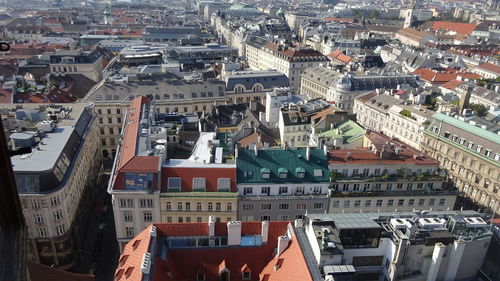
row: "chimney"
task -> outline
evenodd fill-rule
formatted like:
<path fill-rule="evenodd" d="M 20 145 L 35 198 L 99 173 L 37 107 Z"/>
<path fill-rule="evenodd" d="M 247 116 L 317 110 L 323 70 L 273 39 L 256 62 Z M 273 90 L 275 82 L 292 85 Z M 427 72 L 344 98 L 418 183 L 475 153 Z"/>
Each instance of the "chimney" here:
<path fill-rule="evenodd" d="M 227 229 L 228 235 L 227 242 L 229 246 L 240 245 L 241 243 L 241 230 L 242 226 L 241 225 L 241 221 L 231 221 L 227 222 Z"/>
<path fill-rule="evenodd" d="M 268 239 L 269 226 L 269 222 L 267 221 L 262 221 L 261 228 L 261 238 L 263 243 L 267 243 Z"/>
<path fill-rule="evenodd" d="M 309 161 L 310 161 L 310 147 L 307 147 L 306 150 L 306 160 Z"/>
<path fill-rule="evenodd" d="M 323 146 L 323 152 L 326 157 L 328 153 L 327 154 L 328 150 L 327 152 L 327 146 L 325 143 Z"/>
<path fill-rule="evenodd" d="M 254 145 L 254 153 L 257 158 L 258 155 L 258 145 L 256 142 Z"/>
<path fill-rule="evenodd" d="M 294 222 L 295 229 L 296 228 L 302 228 L 303 226 L 303 220 L 301 219 L 296 219 Z"/>
<path fill-rule="evenodd" d="M 287 248 L 289 244 L 290 240 L 291 239 L 287 236 L 286 235 L 278 237 L 278 241 L 277 252 L 276 257 L 279 257 Z"/>
<path fill-rule="evenodd" d="M 209 216 L 208 224 L 209 228 L 209 237 L 211 237 L 215 236 L 215 229 L 216 217 L 214 216 Z"/>
<path fill-rule="evenodd" d="M 235 159 L 239 158 L 238 157 L 239 152 L 239 148 L 237 144 L 235 147 L 235 152 L 234 156 L 235 154 Z"/>

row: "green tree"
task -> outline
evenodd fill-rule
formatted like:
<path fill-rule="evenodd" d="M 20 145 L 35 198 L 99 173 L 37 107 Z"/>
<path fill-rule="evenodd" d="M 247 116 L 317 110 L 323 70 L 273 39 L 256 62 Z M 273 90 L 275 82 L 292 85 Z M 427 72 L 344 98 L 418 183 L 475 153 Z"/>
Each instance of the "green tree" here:
<path fill-rule="evenodd" d="M 488 110 L 483 104 L 470 104 L 469 107 L 471 109 L 475 112 L 478 116 L 483 117 L 487 114 Z"/>

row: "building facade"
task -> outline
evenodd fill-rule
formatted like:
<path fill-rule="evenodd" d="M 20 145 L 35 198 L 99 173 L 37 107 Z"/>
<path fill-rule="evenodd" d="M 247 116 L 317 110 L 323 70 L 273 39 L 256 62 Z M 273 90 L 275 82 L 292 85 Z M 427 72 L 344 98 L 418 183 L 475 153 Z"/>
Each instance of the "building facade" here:
<path fill-rule="evenodd" d="M 490 212 L 499 212 L 500 205 L 498 192 L 500 188 L 500 139 L 497 132 L 489 131 L 467 122 L 465 118 L 456 116 L 457 118 L 439 113 L 432 115 L 430 124 L 425 129 L 422 143 L 423 151 L 439 160 L 441 168 L 447 170 L 450 178 L 458 188 L 461 196 L 468 198 L 478 205 Z"/>

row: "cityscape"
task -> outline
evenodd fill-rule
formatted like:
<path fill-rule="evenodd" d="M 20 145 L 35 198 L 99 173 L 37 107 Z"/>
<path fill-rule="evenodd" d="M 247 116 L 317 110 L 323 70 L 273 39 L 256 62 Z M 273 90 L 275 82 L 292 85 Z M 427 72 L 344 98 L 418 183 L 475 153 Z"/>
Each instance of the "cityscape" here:
<path fill-rule="evenodd" d="M 19 0 L 0 0 L 0 281 L 482 281 L 500 281 L 500 0 Z"/>

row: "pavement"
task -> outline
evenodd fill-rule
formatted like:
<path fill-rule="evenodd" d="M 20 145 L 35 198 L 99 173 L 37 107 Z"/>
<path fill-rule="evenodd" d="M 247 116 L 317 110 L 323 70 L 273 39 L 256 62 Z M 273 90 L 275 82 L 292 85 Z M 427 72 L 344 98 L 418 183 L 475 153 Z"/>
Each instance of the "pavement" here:
<path fill-rule="evenodd" d="M 114 276 L 115 270 L 117 266 L 119 258 L 119 248 L 118 243 L 116 239 L 116 235 L 113 211 L 111 204 L 111 200 L 105 200 L 109 202 L 109 206 L 107 203 L 108 208 L 106 221 L 106 225 L 102 233 L 100 244 L 100 253 L 99 258 L 97 262 L 97 267 L 95 273 L 96 277 L 96 281 L 114 281 Z"/>

